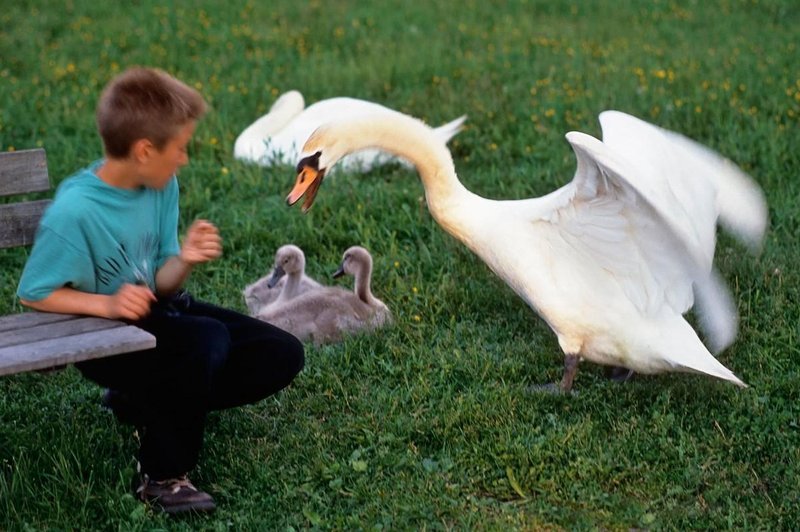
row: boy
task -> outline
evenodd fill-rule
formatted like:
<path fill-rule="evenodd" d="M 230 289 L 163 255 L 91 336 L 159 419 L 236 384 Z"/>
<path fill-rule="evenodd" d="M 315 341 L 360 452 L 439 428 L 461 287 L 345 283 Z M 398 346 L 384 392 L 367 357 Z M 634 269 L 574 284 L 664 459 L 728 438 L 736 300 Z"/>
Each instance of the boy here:
<path fill-rule="evenodd" d="M 213 498 L 193 486 L 186 475 L 198 463 L 207 412 L 258 401 L 286 387 L 304 366 L 303 345 L 289 333 L 247 316 L 198 301 L 179 289 L 195 265 L 216 259 L 222 254 L 222 241 L 215 225 L 199 219 L 190 226 L 181 246 L 178 241 L 178 169 L 188 163 L 187 146 L 206 105 L 200 93 L 160 70 L 133 67 L 116 78 L 103 91 L 97 109 L 97 122 L 106 157 L 75 174 L 59 185 L 54 201 L 44 215 L 17 291 L 23 304 L 41 311 L 84 314 L 129 321 L 157 337 L 155 349 L 83 362 L 75 365 L 87 378 L 109 389 L 103 400 L 122 421 L 134 422 L 140 433 L 139 455 L 141 482 L 136 492 L 142 500 L 154 503 L 170 513 L 214 510 Z"/>

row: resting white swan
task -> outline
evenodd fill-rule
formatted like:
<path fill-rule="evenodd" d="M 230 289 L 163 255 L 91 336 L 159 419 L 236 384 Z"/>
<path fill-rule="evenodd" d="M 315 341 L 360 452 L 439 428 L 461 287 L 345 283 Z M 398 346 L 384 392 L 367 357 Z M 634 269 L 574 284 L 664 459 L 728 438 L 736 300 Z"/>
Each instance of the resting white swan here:
<path fill-rule="evenodd" d="M 297 246 L 289 244 L 280 247 L 276 252 L 273 269 L 269 274 L 246 286 L 243 293 L 250 315 L 255 316 L 265 307 L 277 301 L 286 301 L 304 292 L 321 287 L 320 283 L 305 274 L 305 257 L 303 251 Z"/>
<path fill-rule="evenodd" d="M 344 253 L 342 263 L 333 276 L 338 277 L 345 274 L 354 276 L 354 290 L 350 291 L 337 287 L 324 287 L 306 292 L 288 301 L 279 300 L 261 310 L 256 317 L 273 324 L 291 333 L 303 341 L 312 341 L 316 344 L 330 343 L 340 341 L 345 334 L 373 330 L 391 323 L 391 314 L 387 306 L 372 294 L 370 284 L 372 269 L 372 258 L 364 247 L 355 246 L 350 248 Z"/>
<path fill-rule="evenodd" d="M 347 119 L 372 113 L 386 108 L 373 102 L 345 97 L 330 98 L 315 103 L 304 109 L 304 99 L 300 92 L 294 90 L 282 94 L 274 103 L 268 112 L 242 131 L 234 143 L 234 156 L 238 159 L 249 161 L 265 166 L 282 163 L 294 164 L 304 142 L 315 129 L 322 124 L 336 119 Z M 346 157 L 340 162 L 339 167 L 352 171 L 368 171 L 373 167 L 398 160 L 390 154 L 376 149 L 367 149 Z M 467 116 L 463 116 L 435 129 L 435 134 L 441 141 L 446 143 L 461 130 Z"/>
<path fill-rule="evenodd" d="M 565 135 L 577 156 L 577 169 L 573 181 L 544 197 L 507 201 L 489 200 L 470 192 L 459 182 L 449 150 L 422 122 L 398 113 L 384 111 L 365 118 L 328 124 L 315 131 L 303 148 L 296 184 L 286 200 L 291 206 L 306 193 L 303 210 L 310 208 L 325 172 L 343 156 L 356 149 L 374 147 L 389 150 L 413 162 L 421 176 L 430 213 L 446 231 L 465 244 L 539 314 L 553 330 L 566 357 L 561 389 L 570 390 L 580 358 L 607 365 L 622 366 L 641 373 L 671 371 L 701 372 L 745 387 L 744 383 L 713 357 L 683 316 L 696 301 L 710 346 L 716 353 L 735 340 L 737 321 L 735 307 L 722 280 L 712 267 L 718 221 L 756 249 L 760 244 L 766 227 L 766 206 L 761 189 L 732 163 L 691 140 L 614 110 L 600 114 L 604 141 L 576 131 Z"/>

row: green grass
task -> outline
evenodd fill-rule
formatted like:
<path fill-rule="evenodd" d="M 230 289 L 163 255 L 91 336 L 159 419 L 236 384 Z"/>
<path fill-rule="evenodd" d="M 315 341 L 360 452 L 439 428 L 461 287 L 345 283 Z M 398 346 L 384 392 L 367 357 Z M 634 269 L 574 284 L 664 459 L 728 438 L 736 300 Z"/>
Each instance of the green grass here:
<path fill-rule="evenodd" d="M 306 369 L 288 390 L 258 405 L 212 414 L 196 482 L 213 493 L 221 506 L 214 516 L 171 520 L 147 510 L 129 493 L 136 446 L 130 432 L 98 407 L 101 391 L 71 369 L 52 374 L 23 374 L 0 379 L 0 529 L 518 529 L 790 529 L 800 523 L 800 383 L 798 338 L 800 237 L 800 52 L 797 41 L 800 7 L 791 0 L 638 1 L 634 0 L 461 2 L 258 1 L 136 2 L 134 6 L 78 0 L 3 6 L 0 22 L 0 150 L 45 147 L 53 184 L 101 154 L 92 114 L 100 89 L 114 74 L 135 63 L 162 67 L 199 88 L 213 106 L 192 144 L 192 162 L 181 175 L 183 226 L 199 215 L 215 220 L 225 238 L 225 256 L 193 274 L 189 288 L 201 298 L 245 310 L 239 290 L 266 271 L 277 246 L 291 241 L 305 248 L 312 276 L 331 274 L 345 248 L 359 242 L 375 256 L 374 291 L 393 308 L 397 323 L 392 329 L 325 348 L 308 348 Z M 451 143 L 457 169 L 468 189 L 497 199 L 541 195 L 569 181 L 576 163 L 563 134 L 573 128 L 599 135 L 598 112 L 618 108 L 695 138 L 736 160 L 762 184 L 769 200 L 771 225 L 762 255 L 754 259 L 728 237 L 721 238 L 716 259 L 740 306 L 741 335 L 720 359 L 752 386 L 745 391 L 707 378 L 677 374 L 637 379 L 623 386 L 609 383 L 598 366 L 581 365 L 574 398 L 529 394 L 529 385 L 559 378 L 562 360 L 555 338 L 542 321 L 477 259 L 438 227 L 426 210 L 415 174 L 393 165 L 364 176 L 342 174 L 327 180 L 313 211 L 304 216 L 282 203 L 295 177 L 290 167 L 265 170 L 232 160 L 232 144 L 239 131 L 268 109 L 278 94 L 297 87 L 309 102 L 341 95 L 373 100 L 438 125 L 467 112 L 470 126 Z M 13 295 L 27 250 L 0 251 L 0 313 L 21 310 Z"/>

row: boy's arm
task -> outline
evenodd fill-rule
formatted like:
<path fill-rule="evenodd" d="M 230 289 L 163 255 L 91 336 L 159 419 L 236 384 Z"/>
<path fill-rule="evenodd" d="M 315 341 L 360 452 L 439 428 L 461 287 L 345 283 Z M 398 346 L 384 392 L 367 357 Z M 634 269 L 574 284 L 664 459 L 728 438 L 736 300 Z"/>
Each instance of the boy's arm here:
<path fill-rule="evenodd" d="M 180 288 L 191 272 L 193 265 L 187 263 L 178 255 L 169 258 L 156 273 L 156 292 L 161 296 L 172 294 Z"/>
<path fill-rule="evenodd" d="M 51 294 L 43 299 L 36 301 L 21 299 L 22 304 L 39 311 L 88 315 L 114 319 L 120 318 L 136 321 L 147 315 L 150 310 L 150 304 L 156 300 L 155 295 L 148 287 L 128 284 L 124 284 L 114 295 L 106 295 L 89 293 L 65 287 L 54 290 Z"/>
<path fill-rule="evenodd" d="M 179 255 L 170 257 L 156 273 L 155 281 L 156 285 L 156 292 L 160 295 L 170 295 L 180 288 L 191 272 L 194 265 L 210 261 L 219 257 L 222 252 L 222 241 L 217 228 L 211 223 L 205 220 L 196 220 L 190 227 L 180 251 Z"/>

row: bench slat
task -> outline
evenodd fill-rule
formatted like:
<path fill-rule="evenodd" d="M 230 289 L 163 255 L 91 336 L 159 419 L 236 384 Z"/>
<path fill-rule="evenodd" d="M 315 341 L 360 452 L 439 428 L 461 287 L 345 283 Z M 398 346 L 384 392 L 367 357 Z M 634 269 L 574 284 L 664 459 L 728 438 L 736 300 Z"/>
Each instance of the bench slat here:
<path fill-rule="evenodd" d="M 122 322 L 93 317 L 75 317 L 75 319 L 66 320 L 18 329 L 7 332 L 0 336 L 0 348 L 23 344 L 29 344 L 41 340 L 66 337 L 89 332 L 127 326 Z"/>
<path fill-rule="evenodd" d="M 45 312 L 31 311 L 12 315 L 0 316 L 0 333 L 52 323 L 68 320 L 78 319 L 81 316 L 70 314 L 65 314 Z"/>
<path fill-rule="evenodd" d="M 0 376 L 21 372 L 43 369 L 113 355 L 153 348 L 156 344 L 155 338 L 147 332 L 133 326 L 125 326 L 116 328 L 79 334 L 63 338 L 55 338 L 22 345 L 18 345 L 0 348 Z"/>
<path fill-rule="evenodd" d="M 29 245 L 33 243 L 34 238 L 41 216 L 50 202 L 49 200 L 38 200 L 34 201 L 0 205 L 0 248 Z"/>
<path fill-rule="evenodd" d="M 33 192 L 46 191 L 50 189 L 45 150 L 41 148 L 22 150 L 11 152 L 0 152 L 0 196 L 5 196 Z"/>

